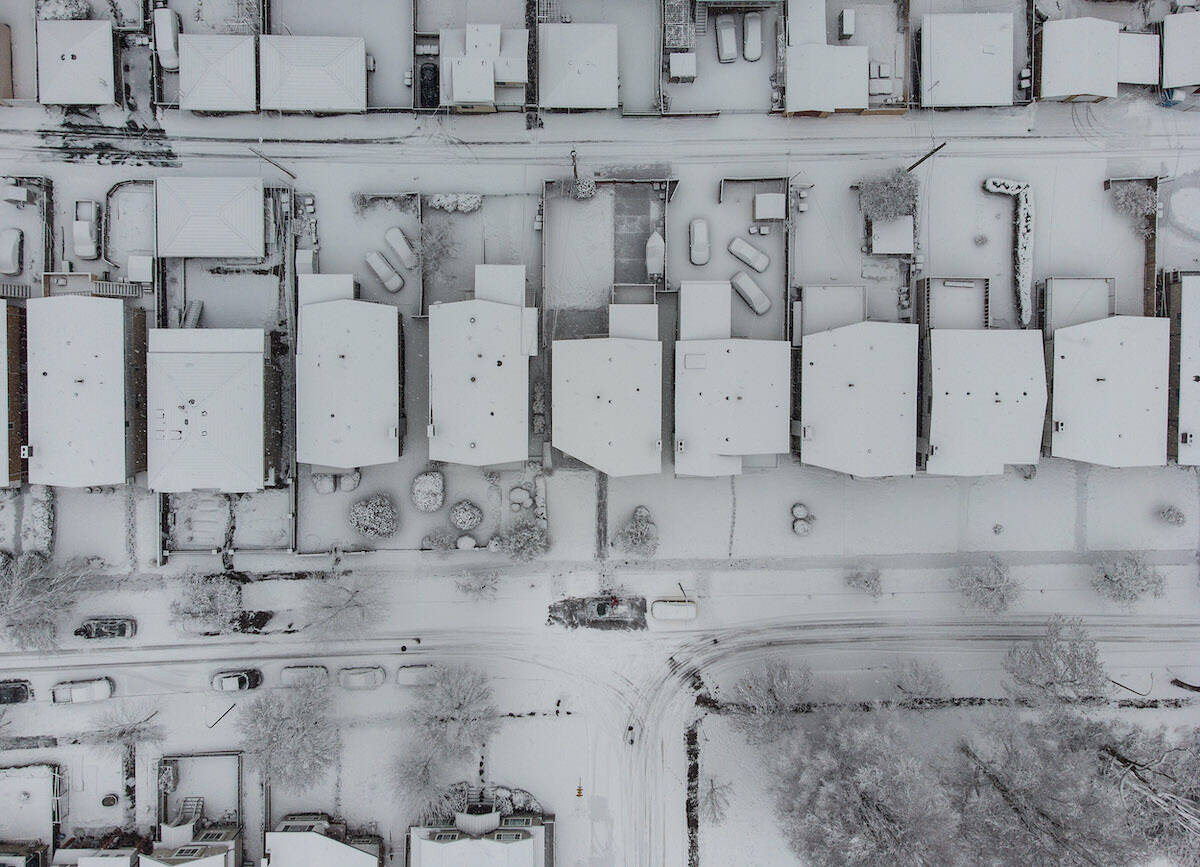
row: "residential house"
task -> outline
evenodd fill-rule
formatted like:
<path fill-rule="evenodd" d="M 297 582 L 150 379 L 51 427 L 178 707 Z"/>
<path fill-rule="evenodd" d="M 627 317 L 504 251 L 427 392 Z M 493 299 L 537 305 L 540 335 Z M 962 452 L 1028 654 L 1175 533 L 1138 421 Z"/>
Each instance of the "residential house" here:
<path fill-rule="evenodd" d="M 242 867 L 242 847 L 241 830 L 237 825 L 211 824 L 201 819 L 176 824 L 163 823 L 159 825 L 159 841 L 150 854 L 140 855 L 140 867 L 176 867 L 181 864 L 190 867 Z"/>
<path fill-rule="evenodd" d="M 453 820 L 410 827 L 406 839 L 406 860 L 408 867 L 492 867 L 499 864 L 508 867 L 554 867 L 554 816 L 523 813 L 502 814 L 494 806 L 470 804 L 467 811 L 455 813 Z"/>
<path fill-rule="evenodd" d="M 116 53 L 112 21 L 104 19 L 63 20 L 39 19 L 36 24 L 38 101 L 45 105 L 90 106 L 110 105 L 116 103 Z"/>
<path fill-rule="evenodd" d="M 1200 272 L 1171 272 L 1164 279 L 1167 311 L 1170 324 L 1168 457 L 1185 466 L 1200 465 Z"/>
<path fill-rule="evenodd" d="M 522 110 L 525 105 L 525 92 L 529 77 L 528 48 L 529 35 L 527 29 L 503 28 L 497 24 L 467 24 L 465 28 L 442 29 L 439 34 L 440 88 L 440 104 L 460 112 L 490 112 L 499 109 Z"/>
<path fill-rule="evenodd" d="M 211 258 L 228 257 L 260 259 L 265 255 L 265 217 L 264 188 L 261 178 L 241 177 L 208 178 L 172 176 L 155 180 L 156 225 L 156 254 L 161 257 Z"/>
<path fill-rule="evenodd" d="M 60 828 L 61 812 L 66 793 L 66 782 L 57 765 L 44 763 L 0 768 L 0 867 L 46 867 Z"/>
<path fill-rule="evenodd" d="M 360 37 L 263 35 L 259 37 L 260 109 L 284 112 L 306 112 L 327 114 L 365 112 L 367 97 L 366 78 L 367 62 L 364 39 Z"/>
<path fill-rule="evenodd" d="M 1014 102 L 1014 26 L 1012 13 L 939 13 L 923 15 L 920 33 L 920 84 L 921 106 L 933 108 L 1011 106 Z"/>
<path fill-rule="evenodd" d="M 257 71 L 256 38 L 251 35 L 211 34 L 185 34 L 179 35 L 179 107 L 184 110 L 199 112 L 254 112 L 257 108 Z"/>
<path fill-rule="evenodd" d="M 1035 68 L 1039 71 L 1034 96 L 1044 100 L 1095 102 L 1118 95 L 1118 84 L 1156 85 L 1159 79 L 1159 38 L 1158 34 L 1120 31 L 1117 22 L 1088 17 L 1046 21 L 1034 35 Z"/>
<path fill-rule="evenodd" d="M 1167 103 L 1188 109 L 1195 108 L 1200 103 L 1200 53 L 1195 49 L 1200 42 L 1200 16 L 1195 10 L 1166 15 L 1161 25 L 1162 47 L 1162 66 L 1161 83 Z"/>
<path fill-rule="evenodd" d="M 855 45 L 828 44 L 826 4 L 823 0 L 790 0 L 786 4 L 786 49 L 784 59 L 784 113 L 789 115 L 824 116 L 837 112 L 859 112 L 867 109 L 869 104 L 869 50 L 867 46 Z"/>
<path fill-rule="evenodd" d="M 345 823 L 334 821 L 324 814 L 316 813 L 288 814 L 270 831 L 265 833 L 263 867 L 382 867 L 384 859 L 383 841 L 377 835 L 350 834 Z"/>
<path fill-rule="evenodd" d="M 616 24 L 560 23 L 543 23 L 538 25 L 538 103 L 543 109 L 573 110 L 612 109 L 619 107 L 618 72 L 618 29 Z"/>

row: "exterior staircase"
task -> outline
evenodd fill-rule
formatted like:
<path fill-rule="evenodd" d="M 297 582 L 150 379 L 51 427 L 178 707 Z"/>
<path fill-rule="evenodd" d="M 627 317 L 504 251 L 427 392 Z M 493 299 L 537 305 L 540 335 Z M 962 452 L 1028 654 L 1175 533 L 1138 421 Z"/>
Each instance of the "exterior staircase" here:
<path fill-rule="evenodd" d="M 696 3 L 694 19 L 696 34 L 701 35 L 708 33 L 708 22 L 709 12 L 707 3 L 701 2 Z"/>

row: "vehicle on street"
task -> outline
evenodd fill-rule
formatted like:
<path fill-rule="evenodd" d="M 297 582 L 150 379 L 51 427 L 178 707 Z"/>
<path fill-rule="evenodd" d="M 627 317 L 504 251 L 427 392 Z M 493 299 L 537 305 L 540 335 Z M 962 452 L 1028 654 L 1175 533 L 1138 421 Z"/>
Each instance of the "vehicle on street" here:
<path fill-rule="evenodd" d="M 308 682 L 326 682 L 329 677 L 328 669 L 322 665 L 298 665 L 294 666 L 286 666 L 281 670 L 280 681 L 281 686 L 293 687 Z"/>
<path fill-rule="evenodd" d="M 746 13 L 743 18 L 743 58 L 747 61 L 758 61 L 762 55 L 762 16 L 760 12 L 752 11 Z"/>
<path fill-rule="evenodd" d="M 652 601 L 650 608 L 651 616 L 657 620 L 666 620 L 683 621 L 695 619 L 698 613 L 698 603 L 691 600 L 661 599 Z"/>
<path fill-rule="evenodd" d="M 771 302 L 769 298 L 748 273 L 743 270 L 735 273 L 730 279 L 731 285 L 756 314 L 762 316 L 771 309 Z"/>
<path fill-rule="evenodd" d="M 384 256 L 380 251 L 370 251 L 365 258 L 366 264 L 387 291 L 391 293 L 397 293 L 404 287 L 405 283 L 404 279 Z"/>
<path fill-rule="evenodd" d="M 0 230 L 0 274 L 9 275 L 19 275 L 23 269 L 23 231 L 15 228 Z"/>
<path fill-rule="evenodd" d="M 100 203 L 93 201 L 75 201 L 75 215 L 72 231 L 72 236 L 74 255 L 80 259 L 91 260 L 99 258 L 100 250 L 99 238 L 100 234 L 101 208 Z"/>
<path fill-rule="evenodd" d="M 114 683 L 110 677 L 100 677 L 94 679 L 60 682 L 52 687 L 52 702 L 58 704 L 74 704 L 85 703 L 109 699 L 114 693 Z"/>
<path fill-rule="evenodd" d="M 728 252 L 754 270 L 760 273 L 765 272 L 770 264 L 769 256 L 740 237 L 734 237 L 728 245 Z"/>
<path fill-rule="evenodd" d="M 137 631 L 137 621 L 130 617 L 98 617 L 85 619 L 73 634 L 81 638 L 90 639 L 131 638 L 135 636 Z"/>
<path fill-rule="evenodd" d="M 432 671 L 433 666 L 427 663 L 417 663 L 413 664 L 401 665 L 398 669 L 396 675 L 396 683 L 403 686 L 408 686 L 419 685 L 425 682 L 428 678 Z"/>
<path fill-rule="evenodd" d="M 391 227 L 386 231 L 384 236 L 385 242 L 405 269 L 411 270 L 416 268 L 418 264 L 418 259 L 407 238 L 399 227 Z"/>
<path fill-rule="evenodd" d="M 382 667 L 376 666 L 342 668 L 338 673 L 338 682 L 341 687 L 350 690 L 368 690 L 378 688 L 386 681 L 386 672 Z"/>
<path fill-rule="evenodd" d="M 32 697 L 32 691 L 30 683 L 25 680 L 13 679 L 0 681 L 0 705 L 17 704 L 29 701 Z"/>
<path fill-rule="evenodd" d="M 175 12 L 163 6 L 154 10 L 153 17 L 153 28 L 154 46 L 159 65 L 163 70 L 174 71 L 180 69 L 179 46 L 179 38 L 181 27 L 181 17 Z"/>
<path fill-rule="evenodd" d="M 692 264 L 698 266 L 706 265 L 710 260 L 711 250 L 708 221 L 702 218 L 694 218 L 689 225 L 689 256 Z"/>
<path fill-rule="evenodd" d="M 239 669 L 219 672 L 212 677 L 211 684 L 212 689 L 223 692 L 252 690 L 260 686 L 263 680 L 261 671 L 257 669 Z"/>
<path fill-rule="evenodd" d="M 733 14 L 721 14 L 716 17 L 715 26 L 718 61 L 722 63 L 730 63 L 736 61 L 738 54 L 737 45 L 736 22 Z"/>

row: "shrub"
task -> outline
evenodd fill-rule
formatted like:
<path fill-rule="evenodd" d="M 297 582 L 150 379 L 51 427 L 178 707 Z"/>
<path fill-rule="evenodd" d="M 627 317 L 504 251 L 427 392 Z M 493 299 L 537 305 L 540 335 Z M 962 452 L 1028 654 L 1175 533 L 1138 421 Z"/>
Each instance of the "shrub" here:
<path fill-rule="evenodd" d="M 900 663 L 896 670 L 896 687 L 902 694 L 916 698 L 941 698 L 949 694 L 949 687 L 942 669 L 936 663 L 923 661 L 916 658 L 909 658 Z"/>
<path fill-rule="evenodd" d="M 472 530 L 479 526 L 483 519 L 483 511 L 479 506 L 468 500 L 462 500 L 452 505 L 449 516 L 450 522 L 456 529 L 464 532 Z"/>
<path fill-rule="evenodd" d="M 1141 553 L 1132 553 L 1102 560 L 1095 564 L 1091 585 L 1101 596 L 1123 605 L 1131 605 L 1146 596 L 1161 597 L 1164 591 L 1165 578 Z"/>
<path fill-rule="evenodd" d="M 440 471 L 432 470 L 418 474 L 414 479 L 411 488 L 411 496 L 414 506 L 420 511 L 430 513 L 440 510 L 444 503 L 445 497 L 445 483 L 444 476 Z"/>
<path fill-rule="evenodd" d="M 482 601 L 495 598 L 499 589 L 500 579 L 499 574 L 492 572 L 478 574 L 470 573 L 463 574 L 456 581 L 457 590 L 473 600 Z"/>
<path fill-rule="evenodd" d="M 859 180 L 859 207 L 866 218 L 874 222 L 888 222 L 906 215 L 914 214 L 916 210 L 919 184 L 915 176 L 899 168 L 890 173 Z"/>
<path fill-rule="evenodd" d="M 514 525 L 498 539 L 496 546 L 500 551 L 508 555 L 514 560 L 528 562 L 544 554 L 549 550 L 550 542 L 547 530 L 539 522 L 532 520 L 523 520 Z"/>
<path fill-rule="evenodd" d="M 450 551 L 455 549 L 457 537 L 455 533 L 445 527 L 438 527 L 431 531 L 423 537 L 420 548 L 424 550 L 441 551 Z"/>
<path fill-rule="evenodd" d="M 651 519 L 651 514 L 646 506 L 638 506 L 634 510 L 631 520 L 617 533 L 612 542 L 612 546 L 623 553 L 647 558 L 655 556 L 659 543 L 658 529 Z"/>
<path fill-rule="evenodd" d="M 998 614 L 1008 609 L 1022 593 L 1021 584 L 1010 576 L 1007 567 L 994 557 L 990 557 L 983 562 L 966 566 L 950 581 L 963 596 L 968 605 L 992 614 Z"/>
<path fill-rule="evenodd" d="M 1158 515 L 1159 519 L 1168 525 L 1177 527 L 1182 526 L 1187 522 L 1184 513 L 1177 506 L 1166 506 L 1159 510 Z"/>
<path fill-rule="evenodd" d="M 355 530 L 365 537 L 379 539 L 391 537 L 399 527 L 397 512 L 390 499 L 384 495 L 377 494 L 354 503 L 350 508 L 349 519 Z"/>
<path fill-rule="evenodd" d="M 44 20 L 80 20 L 89 18 L 91 13 L 90 6 L 87 0 L 37 0 L 37 18 Z"/>
<path fill-rule="evenodd" d="M 1155 231 L 1155 217 L 1157 210 L 1157 192 L 1149 182 L 1140 180 L 1129 180 L 1112 183 L 1110 187 L 1116 208 L 1133 219 L 1135 231 L 1143 237 L 1150 237 Z"/>
<path fill-rule="evenodd" d="M 882 595 L 882 590 L 879 570 L 875 567 L 868 564 L 863 564 L 850 569 L 844 576 L 844 583 L 850 588 L 863 591 L 876 598 Z"/>
<path fill-rule="evenodd" d="M 177 621 L 197 621 L 206 629 L 219 634 L 236 631 L 242 614 L 242 597 L 240 584 L 222 575 L 190 575 L 184 579 L 181 596 L 171 602 L 172 617 Z"/>

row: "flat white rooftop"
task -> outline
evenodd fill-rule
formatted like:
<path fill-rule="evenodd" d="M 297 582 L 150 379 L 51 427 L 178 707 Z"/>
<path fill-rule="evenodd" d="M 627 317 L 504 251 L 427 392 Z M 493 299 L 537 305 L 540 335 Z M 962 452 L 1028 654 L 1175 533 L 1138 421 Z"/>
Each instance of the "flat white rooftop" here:
<path fill-rule="evenodd" d="M 862 110 L 868 108 L 869 67 L 867 46 L 829 45 L 819 41 L 789 46 L 786 50 L 785 83 L 785 112 L 790 114 L 810 112 L 827 113 Z"/>
<path fill-rule="evenodd" d="M 660 341 L 609 337 L 554 341 L 552 401 L 553 446 L 613 477 L 661 473 L 662 417 L 662 346 Z"/>
<path fill-rule="evenodd" d="M 48 763 L 16 767 L 0 768 L 0 815 L 4 816 L 4 839 L 18 841 L 39 841 L 52 847 L 58 842 L 54 839 L 56 810 L 55 803 L 61 789 L 66 789 L 68 784 L 64 778 L 57 786 L 55 781 L 56 773 L 54 768 Z"/>
<path fill-rule="evenodd" d="M 115 53 L 112 23 L 108 20 L 37 20 L 36 30 L 38 102 L 51 105 L 107 105 L 115 102 Z"/>
<path fill-rule="evenodd" d="M 341 468 L 351 468 L 396 462 L 400 455 L 400 321 L 397 307 L 356 300 L 336 300 L 302 306 L 299 315 L 299 339 L 296 360 L 296 390 L 297 460 L 302 463 Z"/>
<path fill-rule="evenodd" d="M 1200 465 L 1200 274 L 1181 275 L 1180 297 L 1181 307 L 1180 313 L 1179 354 L 1180 364 L 1177 412 L 1180 441 L 1178 445 L 1178 464 L 1183 465 Z"/>
<path fill-rule="evenodd" d="M 737 339 L 680 340 L 675 343 L 675 416 L 674 465 L 677 476 L 717 476 L 741 474 L 744 457 L 785 454 L 790 447 L 791 346 L 785 341 Z"/>
<path fill-rule="evenodd" d="M 237 177 L 204 178 L 171 176 L 155 180 L 157 254 L 162 257 L 215 258 L 219 257 L 262 258 L 265 252 L 265 219 L 264 186 L 261 178 Z"/>
<path fill-rule="evenodd" d="M 1200 85 L 1200 51 L 1196 50 L 1200 42 L 1200 14 L 1193 12 L 1166 15 L 1163 21 L 1162 42 L 1162 88 L 1186 87 Z"/>
<path fill-rule="evenodd" d="M 538 100 L 541 107 L 555 109 L 610 109 L 618 107 L 618 29 L 616 24 L 563 23 L 544 23 L 538 25 Z"/>
<path fill-rule="evenodd" d="M 926 472 L 942 475 L 976 476 L 1001 474 L 1007 464 L 1037 464 L 1040 456 L 1047 398 L 1043 339 L 1040 330 L 973 330 L 935 329 L 930 332 L 931 398 L 929 441 L 931 451 L 926 462 Z"/>
<path fill-rule="evenodd" d="M 284 832 L 268 831 L 265 836 L 265 849 L 272 867 L 377 867 L 381 856 L 378 852 L 362 849 L 313 831 L 290 831 Z"/>
<path fill-rule="evenodd" d="M 801 362 L 801 463 L 863 477 L 913 475 L 916 463 L 918 326 L 912 324 L 864 322 L 804 336 L 802 343 Z"/>
<path fill-rule="evenodd" d="M 1090 97 L 1115 97 L 1117 93 L 1119 62 L 1118 23 L 1090 17 L 1046 21 L 1043 25 L 1040 76 L 1040 97 L 1046 99 L 1061 99 L 1075 96 Z"/>
<path fill-rule="evenodd" d="M 147 362 L 147 463 L 149 488 L 160 493 L 210 489 L 231 493 L 262 490 L 265 478 L 264 441 L 266 335 L 263 329 L 150 329 Z"/>
<path fill-rule="evenodd" d="M 289 112 L 326 112 L 330 113 L 361 112 L 366 111 L 366 65 L 365 42 L 361 37 L 264 35 L 259 37 L 261 109 Z"/>
<path fill-rule="evenodd" d="M 1158 33 L 1142 33 L 1122 31 L 1118 34 L 1118 83 L 1148 85 L 1157 85 L 1160 80 L 1160 37 Z"/>
<path fill-rule="evenodd" d="M 183 110 L 221 112 L 254 112 L 257 107 L 257 83 L 256 38 L 250 35 L 180 34 L 179 39 L 179 106 Z"/>
<path fill-rule="evenodd" d="M 126 435 L 126 313 L 121 299 L 80 296 L 57 296 L 28 299 L 27 308 L 29 445 L 32 451 L 28 465 L 30 483 L 75 487 L 124 484 L 128 475 Z"/>
<path fill-rule="evenodd" d="M 451 842 L 439 841 L 434 838 L 440 829 L 415 827 L 410 829 L 411 845 L 409 867 L 545 867 L 545 827 L 540 825 L 522 829 L 529 835 L 521 840 L 500 842 L 486 837 L 474 838 L 464 835 Z"/>
<path fill-rule="evenodd" d="M 1013 104 L 1015 79 L 1013 18 L 1011 13 L 940 13 L 923 16 L 921 34 L 921 106 L 926 107 L 1008 106 Z"/>
<path fill-rule="evenodd" d="M 1133 316 L 1116 316 L 1058 329 L 1053 336 L 1052 455 L 1112 467 L 1164 465 L 1166 459 L 1169 342 L 1169 319 Z"/>

